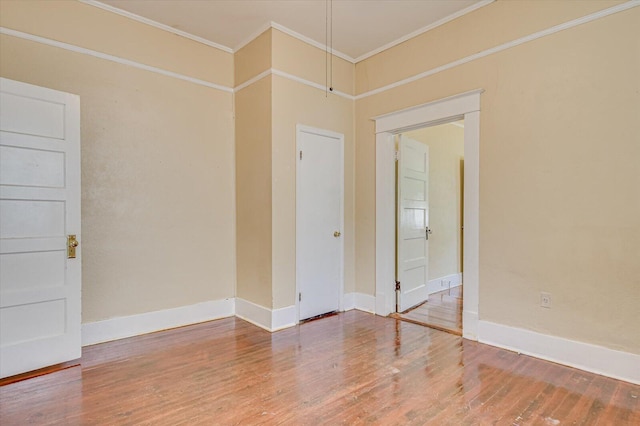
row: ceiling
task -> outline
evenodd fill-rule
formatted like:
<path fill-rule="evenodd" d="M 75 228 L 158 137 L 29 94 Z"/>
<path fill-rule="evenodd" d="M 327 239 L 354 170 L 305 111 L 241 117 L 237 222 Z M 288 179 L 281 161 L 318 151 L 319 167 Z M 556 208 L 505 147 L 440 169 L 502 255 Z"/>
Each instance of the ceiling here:
<path fill-rule="evenodd" d="M 332 0 L 241 0 L 104 0 L 100 3 L 92 0 L 83 0 L 87 3 L 102 7 L 117 8 L 116 12 L 125 11 L 203 39 L 233 51 L 238 49 L 274 23 L 300 34 L 316 44 L 325 45 L 328 22 L 333 22 L 333 48 L 340 57 L 356 62 L 428 29 L 488 3 L 492 0 Z M 327 12 L 328 6 L 332 6 L 332 14 Z"/>

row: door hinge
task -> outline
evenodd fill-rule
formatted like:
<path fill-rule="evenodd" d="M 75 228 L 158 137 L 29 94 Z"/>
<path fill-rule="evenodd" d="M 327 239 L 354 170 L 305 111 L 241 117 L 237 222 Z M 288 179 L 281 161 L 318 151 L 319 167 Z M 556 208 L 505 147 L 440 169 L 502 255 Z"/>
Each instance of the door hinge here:
<path fill-rule="evenodd" d="M 299 153 L 299 159 L 302 160 L 303 156 L 302 149 Z"/>
<path fill-rule="evenodd" d="M 398 282 L 396 279 L 395 285 L 395 289 L 396 291 L 400 291 L 401 288 L 400 285 L 401 284 L 399 280 Z"/>
<path fill-rule="evenodd" d="M 299 293 L 299 301 L 301 301 L 301 293 Z"/>
<path fill-rule="evenodd" d="M 429 240 L 429 235 L 432 234 L 432 230 L 427 226 L 425 230 L 426 238 L 426 240 Z"/>
<path fill-rule="evenodd" d="M 400 158 L 400 151 L 396 151 L 398 150 L 394 151 L 394 161 L 398 162 Z"/>

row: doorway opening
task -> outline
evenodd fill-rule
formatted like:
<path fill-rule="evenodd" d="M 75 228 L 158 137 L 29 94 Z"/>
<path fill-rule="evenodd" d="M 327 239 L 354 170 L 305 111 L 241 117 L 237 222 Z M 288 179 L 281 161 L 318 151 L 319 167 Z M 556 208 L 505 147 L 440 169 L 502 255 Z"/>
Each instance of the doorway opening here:
<path fill-rule="evenodd" d="M 376 137 L 375 206 L 375 263 L 376 315 L 387 316 L 395 312 L 396 288 L 395 278 L 396 212 L 395 164 L 394 135 L 411 130 L 464 119 L 464 230 L 463 249 L 464 255 L 462 259 L 464 274 L 462 323 L 463 321 L 462 337 L 478 341 L 479 281 L 479 157 L 480 131 L 480 96 L 483 90 L 478 89 L 424 104 L 374 117 Z"/>
<path fill-rule="evenodd" d="M 462 315 L 463 295 L 462 288 L 463 254 L 464 128 L 464 119 L 399 133 L 395 137 L 397 155 L 396 168 L 396 283 L 396 313 L 392 314 L 396 318 L 456 334 L 462 336 Z"/>

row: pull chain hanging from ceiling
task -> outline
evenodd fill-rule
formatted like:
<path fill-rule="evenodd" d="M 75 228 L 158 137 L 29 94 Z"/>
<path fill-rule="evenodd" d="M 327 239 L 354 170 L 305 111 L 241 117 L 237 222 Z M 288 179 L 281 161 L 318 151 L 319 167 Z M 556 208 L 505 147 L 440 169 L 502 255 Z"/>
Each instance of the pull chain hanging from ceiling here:
<path fill-rule="evenodd" d="M 325 88 L 326 86 L 325 96 L 327 97 L 329 91 L 333 92 L 333 19 L 332 6 L 333 0 L 325 0 Z"/>

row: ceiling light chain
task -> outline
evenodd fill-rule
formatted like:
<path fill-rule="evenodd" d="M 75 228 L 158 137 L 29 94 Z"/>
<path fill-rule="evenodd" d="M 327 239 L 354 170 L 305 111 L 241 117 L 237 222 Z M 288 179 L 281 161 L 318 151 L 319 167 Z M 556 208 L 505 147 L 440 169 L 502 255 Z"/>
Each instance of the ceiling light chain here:
<path fill-rule="evenodd" d="M 328 97 L 328 93 L 329 91 L 333 92 L 333 7 L 333 0 L 325 0 L 325 89 L 325 97 Z"/>
<path fill-rule="evenodd" d="M 330 66 L 329 70 L 330 74 L 330 83 L 329 90 L 333 92 L 333 0 L 329 0 L 330 6 Z"/>
<path fill-rule="evenodd" d="M 330 0 L 325 0 L 325 97 L 328 97 L 328 1 Z"/>

